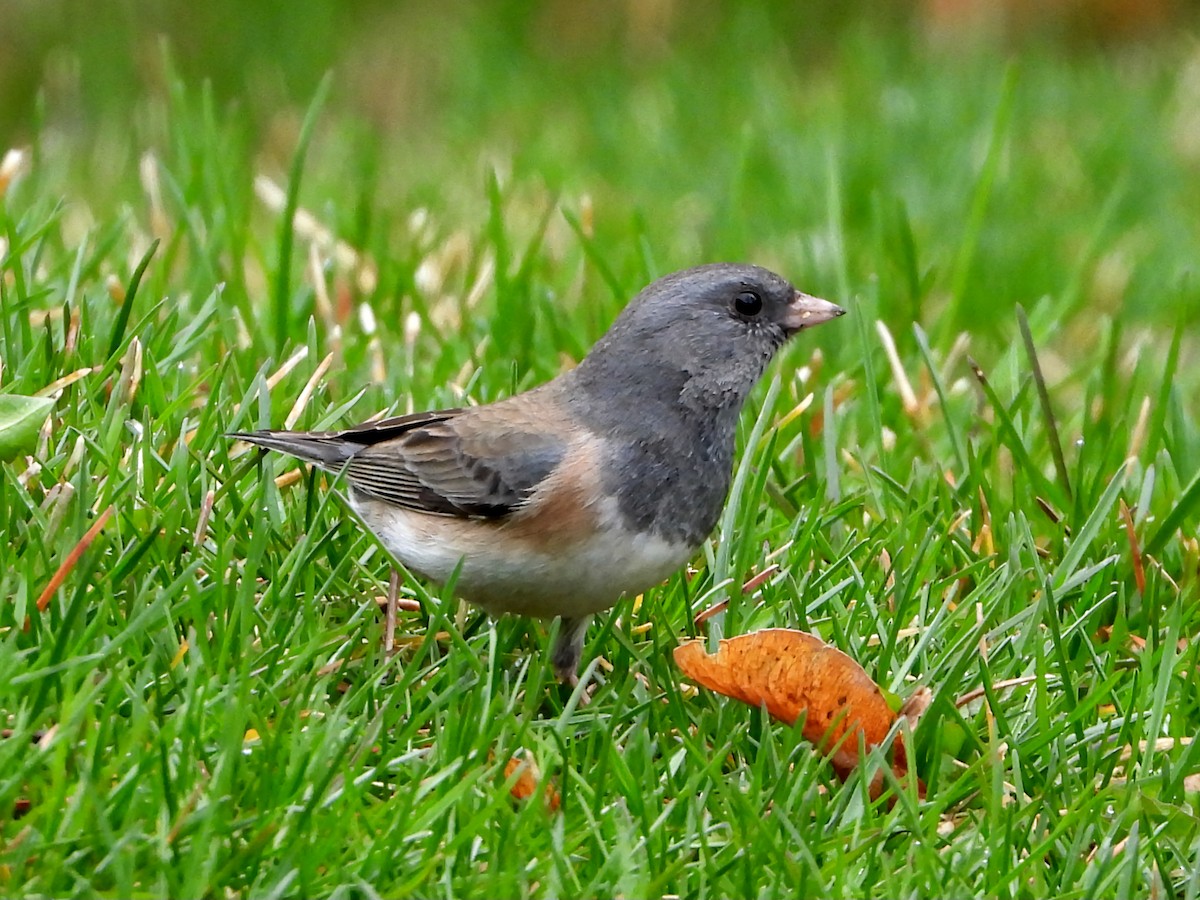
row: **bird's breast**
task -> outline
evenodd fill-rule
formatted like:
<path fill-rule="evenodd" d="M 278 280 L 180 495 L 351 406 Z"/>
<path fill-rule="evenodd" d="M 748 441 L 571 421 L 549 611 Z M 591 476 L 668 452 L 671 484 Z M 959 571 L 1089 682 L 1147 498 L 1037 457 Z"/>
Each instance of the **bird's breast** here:
<path fill-rule="evenodd" d="M 363 496 L 351 495 L 352 506 L 389 551 L 407 567 L 441 584 L 456 576 L 455 593 L 492 613 L 511 613 L 541 617 L 586 615 L 612 606 L 623 595 L 636 594 L 665 580 L 690 559 L 698 543 L 631 522 L 618 496 L 606 489 L 604 459 L 611 449 L 597 436 L 582 437 L 521 509 L 501 520 L 437 515 L 412 510 Z"/>
<path fill-rule="evenodd" d="M 656 534 L 668 541 L 698 547 L 710 534 L 718 519 L 729 487 L 732 465 L 732 441 L 720 442 L 709 440 L 704 436 L 682 441 L 673 436 L 650 436 L 624 444 L 621 452 L 611 456 L 604 477 L 628 527 L 636 531 Z"/>

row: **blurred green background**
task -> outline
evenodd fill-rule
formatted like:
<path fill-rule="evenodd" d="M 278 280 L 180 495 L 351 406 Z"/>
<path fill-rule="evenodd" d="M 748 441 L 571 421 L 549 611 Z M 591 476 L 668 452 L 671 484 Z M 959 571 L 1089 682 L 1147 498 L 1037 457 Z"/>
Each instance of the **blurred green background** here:
<path fill-rule="evenodd" d="M 483 174 L 491 166 L 532 196 L 594 201 L 599 234 L 626 246 L 631 219 L 662 271 L 710 258 L 755 258 L 829 294 L 881 281 L 882 316 L 931 322 L 954 293 L 953 327 L 995 325 L 1015 303 L 1059 296 L 1066 312 L 1121 310 L 1166 324 L 1200 313 L 1193 262 L 1200 237 L 1200 55 L 1195 34 L 1195 5 L 1157 0 L 1076 0 L 1072 2 L 777 3 L 431 2 L 90 3 L 5 1 L 0 8 L 6 51 L 0 58 L 0 134 L 10 146 L 36 142 L 49 177 L 66 179 L 62 190 L 102 219 L 135 197 L 138 154 L 188 154 L 171 131 L 171 119 L 207 109 L 220 123 L 228 169 L 238 179 L 255 170 L 283 180 L 304 110 L 324 74 L 332 72 L 333 94 L 321 117 L 302 201 L 329 210 L 330 224 L 353 243 L 396 254 L 400 223 L 417 207 L 433 207 L 453 222 L 480 222 L 486 214 Z M 975 188 L 985 176 L 993 183 L 985 208 L 973 210 Z M 832 246 L 830 215 L 841 215 L 846 246 Z M 974 253 L 961 251 L 974 214 L 980 229 Z M 1001 128 L 993 173 L 984 166 L 995 127 Z M 905 262 L 908 229 L 916 260 Z"/>

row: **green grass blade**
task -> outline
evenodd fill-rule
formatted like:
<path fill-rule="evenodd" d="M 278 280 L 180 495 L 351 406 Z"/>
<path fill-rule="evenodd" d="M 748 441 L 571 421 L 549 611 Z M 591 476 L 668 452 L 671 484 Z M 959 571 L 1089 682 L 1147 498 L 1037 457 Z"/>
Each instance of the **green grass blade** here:
<path fill-rule="evenodd" d="M 969 363 L 975 377 L 990 403 L 999 423 L 1002 441 L 1009 449 L 1025 474 L 1039 492 L 1053 497 L 1061 504 L 1062 498 L 1059 492 L 1046 478 L 1033 460 L 1028 449 L 1024 444 L 1007 409 L 1000 399 L 983 371 L 975 361 L 969 358 Z"/>
<path fill-rule="evenodd" d="M 290 336 L 291 300 L 291 273 L 294 239 L 294 221 L 299 202 L 299 191 L 306 158 L 318 117 L 331 88 L 333 74 L 327 73 L 320 82 L 308 107 L 301 125 L 295 152 L 293 156 L 287 186 L 285 203 L 279 228 L 279 246 L 274 283 L 272 328 L 276 353 L 281 354 Z"/>
<path fill-rule="evenodd" d="M 924 360 L 939 401 L 939 405 L 946 428 L 946 433 L 961 475 L 965 476 L 969 469 L 959 432 L 959 428 L 952 419 L 949 411 L 947 391 L 942 378 L 934 362 L 926 334 L 919 324 L 914 322 L 913 329 L 916 342 Z"/>
<path fill-rule="evenodd" d="M 1111 514 L 1124 483 L 1127 466 L 1123 464 L 1112 478 L 1101 497 L 1078 533 L 1074 535 L 1051 580 L 1055 592 L 1061 592 L 1064 584 L 1075 572 L 1106 523 L 1111 524 Z"/>
<path fill-rule="evenodd" d="M 148 266 L 160 244 L 162 240 L 155 238 L 137 265 L 132 274 L 110 336 L 108 347 L 107 358 L 111 359 L 117 355 L 121 350 L 129 320 L 134 306 L 134 302 L 144 274 Z"/>
<path fill-rule="evenodd" d="M 733 584 L 740 573 L 732 571 L 737 521 L 744 505 L 756 501 L 757 497 L 747 496 L 746 489 L 756 464 L 762 464 L 757 455 L 769 422 L 773 419 L 782 384 L 781 378 L 776 377 L 771 380 L 759 414 L 754 423 L 735 473 L 718 529 L 718 540 L 713 571 L 713 580 L 718 583 L 730 580 L 729 595 L 731 604 L 735 602 L 740 588 L 740 582 Z M 712 634 L 719 635 L 726 612 L 721 612 L 710 619 Z"/>
<path fill-rule="evenodd" d="M 564 219 L 576 235 L 583 250 L 589 262 L 594 266 L 604 282 L 617 300 L 623 302 L 628 299 L 626 292 L 604 255 L 598 249 L 595 242 L 585 231 L 578 217 L 564 207 L 561 211 Z"/>
<path fill-rule="evenodd" d="M 1184 490 L 1146 546 L 1144 552 L 1155 557 L 1164 550 L 1167 543 L 1179 528 L 1194 514 L 1200 509 L 1200 472 L 1198 472 Z"/>
<path fill-rule="evenodd" d="M 1016 314 L 1025 350 L 1033 372 L 1034 380 L 1045 424 L 1047 438 L 1061 486 L 1068 501 L 1072 498 L 1071 484 L 1062 448 L 1061 438 L 1043 373 L 1024 308 L 1019 303 L 1016 308 Z"/>

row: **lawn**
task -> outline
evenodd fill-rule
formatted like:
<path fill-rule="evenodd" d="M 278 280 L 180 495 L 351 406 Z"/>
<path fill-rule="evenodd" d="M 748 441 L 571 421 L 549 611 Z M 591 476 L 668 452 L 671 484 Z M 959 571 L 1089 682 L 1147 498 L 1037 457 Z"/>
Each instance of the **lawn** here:
<path fill-rule="evenodd" d="M 8 896 L 1046 896 L 1200 896 L 1200 541 L 1200 255 L 1200 46 L 1194 20 L 1143 36 L 1072 39 L 1041 30 L 1005 37 L 933 30 L 913 14 L 871 12 L 865 4 L 542 4 L 231 4 L 88 7 L 68 1 L 0 7 L 21 40 L 0 64 L 0 155 L 11 146 L 0 199 L 0 393 L 54 400 L 0 470 L 0 894 Z M 487 618 L 407 576 L 395 657 L 382 650 L 390 561 L 319 472 L 229 442 L 228 431 L 346 426 L 376 414 L 491 401 L 542 382 L 580 359 L 631 295 L 656 275 L 715 259 L 759 262 L 851 313 L 791 343 L 742 414 L 735 486 L 718 530 L 687 571 L 596 619 L 584 657 L 596 676 L 588 697 L 552 682 L 543 623 Z M 897 703 L 925 686 L 933 701 L 908 741 L 926 792 L 891 777 L 885 747 L 842 783 L 797 727 L 692 685 L 671 660 L 679 641 L 773 627 L 810 630 L 855 658 Z M 540 770 L 534 797 L 514 800 L 505 767 L 520 755 Z M 695 616 L 726 598 L 728 612 L 697 626 Z"/>

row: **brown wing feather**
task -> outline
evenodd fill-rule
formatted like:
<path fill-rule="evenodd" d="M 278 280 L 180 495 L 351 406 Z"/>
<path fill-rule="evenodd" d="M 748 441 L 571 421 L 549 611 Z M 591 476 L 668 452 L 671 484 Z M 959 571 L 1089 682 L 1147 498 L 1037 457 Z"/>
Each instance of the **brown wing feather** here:
<path fill-rule="evenodd" d="M 503 518 L 521 507 L 564 457 L 565 443 L 556 433 L 562 425 L 527 410 L 527 394 L 491 406 L 441 410 L 389 418 L 338 431 L 324 432 L 263 431 L 232 436 L 299 457 L 334 472 L 344 472 L 355 492 L 417 511 L 460 517 Z"/>
<path fill-rule="evenodd" d="M 345 471 L 354 490 L 407 508 L 453 516 L 501 518 L 520 508 L 562 459 L 566 447 L 560 438 L 539 428 L 539 424 L 519 415 L 521 404 L 501 404 L 507 408 L 497 414 L 497 406 L 479 407 L 414 422 L 410 416 L 386 429 L 388 436 L 365 446 L 352 456 Z M 374 438 L 375 434 L 360 435 L 357 431 L 349 439 Z"/>

